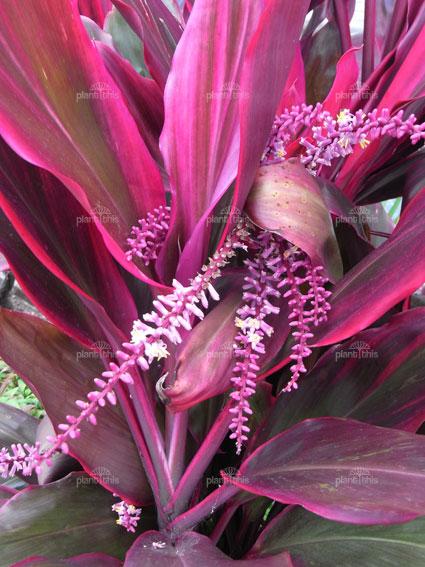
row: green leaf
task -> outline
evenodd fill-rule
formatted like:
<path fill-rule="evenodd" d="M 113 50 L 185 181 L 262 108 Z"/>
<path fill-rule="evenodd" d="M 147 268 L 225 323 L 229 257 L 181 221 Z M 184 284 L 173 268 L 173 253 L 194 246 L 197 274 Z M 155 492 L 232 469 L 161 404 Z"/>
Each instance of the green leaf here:
<path fill-rule="evenodd" d="M 286 510 L 277 516 L 262 533 L 251 552 L 250 557 L 258 557 L 289 551 L 295 567 L 328 567 L 333 566 L 356 567 L 423 567 L 425 563 L 425 516 L 407 523 L 390 525 L 360 526 L 325 520 L 298 507 Z"/>

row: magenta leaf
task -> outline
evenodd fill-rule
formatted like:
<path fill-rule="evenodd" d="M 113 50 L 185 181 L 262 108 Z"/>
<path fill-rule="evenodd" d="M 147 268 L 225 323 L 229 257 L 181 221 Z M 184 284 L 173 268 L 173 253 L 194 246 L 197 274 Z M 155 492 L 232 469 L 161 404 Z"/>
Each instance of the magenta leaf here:
<path fill-rule="evenodd" d="M 0 75 L 4 84 L 4 96 L 0 104 L 1 134 L 12 148 L 25 159 L 51 172 L 64 183 L 82 205 L 91 221 L 96 224 L 113 256 L 135 275 L 143 279 L 148 277 L 125 259 L 124 250 L 129 228 L 150 211 L 164 202 L 164 192 L 159 172 L 144 143 L 118 88 L 106 70 L 94 44 L 90 40 L 77 13 L 75 0 L 71 2 L 48 0 L 41 2 L 29 0 L 24 11 L 13 1 L 7 0 L 0 7 L 2 54 L 0 61 Z M 54 21 L 55 25 L 46 29 L 45 21 Z M 18 66 L 16 53 L 21 53 Z"/>
<path fill-rule="evenodd" d="M 15 263 L 20 271 L 25 260 L 22 256 L 34 255 L 49 270 L 80 296 L 81 300 L 99 303 L 106 311 L 115 324 L 126 331 L 138 315 L 133 300 L 125 283 L 98 230 L 79 203 L 60 181 L 50 173 L 34 166 L 22 159 L 0 139 L 0 182 L 1 186 L 0 205 L 14 229 L 2 228 L 5 253 L 9 251 L 16 259 Z M 25 247 L 21 245 L 17 246 L 12 240 L 12 230 L 16 230 L 31 252 L 25 253 Z M 30 285 L 37 285 L 37 279 L 32 272 Z M 119 306 L 115 300 L 118 295 L 122 299 Z M 38 285 L 46 286 L 43 279 Z M 59 199 L 62 207 L 56 207 Z M 62 286 L 59 281 L 56 287 Z"/>
<path fill-rule="evenodd" d="M 120 56 L 115 50 L 101 43 L 97 43 L 97 47 L 109 72 L 120 89 L 127 106 L 135 121 L 146 146 L 158 165 L 162 167 L 162 158 L 159 148 L 159 137 L 163 126 L 164 114 L 162 93 L 157 84 L 151 79 L 142 76 L 134 70 L 131 64 Z"/>
<path fill-rule="evenodd" d="M 292 158 L 282 163 L 262 166 L 259 171 L 249 196 L 246 208 L 247 213 L 252 221 L 261 228 L 276 232 L 308 254 L 312 261 L 313 265 L 323 265 L 331 278 L 335 280 L 340 278 L 342 273 L 342 265 L 337 242 L 335 236 L 329 211 L 323 198 L 319 184 L 315 180 L 296 159 Z"/>
<path fill-rule="evenodd" d="M 327 567 L 334 565 L 349 567 L 381 567 L 385 565 L 397 567 L 403 562 L 412 567 L 422 567 L 425 561 L 425 518 L 422 517 L 407 523 L 392 525 L 361 526 L 332 521 L 321 518 L 299 507 L 290 507 L 276 516 L 263 531 L 249 554 L 249 558 L 256 559 L 286 550 L 290 553 L 295 567 Z"/>
<path fill-rule="evenodd" d="M 230 209 L 227 208 L 228 225 L 239 217 L 252 184 L 273 123 L 274 116 L 292 65 L 308 4 L 305 0 L 295 3 L 285 0 L 273 0 L 263 4 L 264 10 L 259 14 L 260 3 L 248 3 L 239 1 L 226 4 L 225 13 L 228 18 L 236 18 L 232 24 L 232 31 L 225 36 L 230 46 L 224 46 L 220 31 L 222 24 L 216 24 L 215 41 L 219 40 L 218 53 L 224 54 L 219 61 L 215 52 L 213 60 L 217 65 L 210 68 L 205 62 L 210 56 L 199 62 L 209 73 L 202 72 L 207 78 L 199 95 L 199 102 L 195 100 L 194 107 L 199 113 L 193 135 L 189 139 L 193 146 L 201 135 L 204 141 L 199 151 L 199 144 L 192 150 L 188 147 L 188 154 L 197 156 L 197 162 L 193 161 L 195 176 L 184 172 L 188 161 L 179 156 L 182 184 L 176 183 L 176 192 L 185 192 L 178 198 L 182 200 L 180 216 L 184 213 L 189 198 L 192 203 L 191 239 L 183 251 L 177 274 L 183 280 L 191 275 L 196 264 L 201 264 L 206 253 L 206 237 L 213 224 L 219 221 L 212 210 L 236 176 L 237 166 L 237 177 Z M 205 109 L 202 97 L 211 98 L 209 106 Z M 180 147 L 181 140 L 175 136 L 174 148 Z M 201 161 L 206 166 L 203 172 L 196 166 Z M 212 40 L 209 46 L 212 51 L 215 45 Z M 211 144 L 211 135 L 218 141 Z M 191 175 L 191 186 L 186 182 Z M 181 133 L 183 124 L 175 133 Z M 175 168 L 176 158 L 170 164 Z M 221 244 L 226 235 L 222 233 Z M 198 222 L 193 232 L 194 221 Z M 196 203 L 192 198 L 196 192 Z M 173 180 L 173 172 L 168 169 Z M 212 123 L 214 131 L 209 130 Z M 236 41 L 239 48 L 234 47 Z"/>
<path fill-rule="evenodd" d="M 227 391 L 233 387 L 230 380 L 235 363 L 233 347 L 235 335 L 238 329 L 235 325 L 236 310 L 242 305 L 241 293 L 240 289 L 231 292 L 193 329 L 177 354 L 176 369 L 175 375 L 171 379 L 166 381 L 164 393 L 170 408 L 174 411 L 183 411 L 204 400 L 211 398 Z M 268 317 L 268 322 L 274 329 L 273 334 L 265 340 L 266 348 L 265 354 L 260 356 L 259 363 L 262 370 L 266 369 L 283 345 L 289 333 L 287 300 L 280 298 L 278 304 L 281 310 L 279 314 L 273 314 Z"/>
<path fill-rule="evenodd" d="M 2 561 L 4 565 L 11 565 L 26 558 L 39 555 L 46 556 L 53 560 L 80 554 L 101 552 L 121 559 L 134 537 L 128 534 L 115 524 L 111 506 L 117 500 L 99 485 L 90 482 L 90 477 L 80 473 L 73 473 L 61 480 L 44 486 L 26 488 L 7 501 L 0 509 L 0 541 L 2 552 Z M 148 511 L 145 520 L 145 529 L 149 529 L 153 524 Z M 75 565 L 85 565 L 81 561 Z"/>
<path fill-rule="evenodd" d="M 376 425 L 401 429 L 414 432 L 421 426 L 425 419 L 425 308 L 419 308 L 398 314 L 381 327 L 364 331 L 344 343 L 334 346 L 323 355 L 309 373 L 304 377 L 299 389 L 290 395 L 281 395 L 256 440 L 257 445 L 306 418 L 326 416 L 348 417 Z"/>
<path fill-rule="evenodd" d="M 425 280 L 425 225 L 422 220 L 425 209 L 425 193 L 423 189 L 411 202 L 402 216 L 398 225 L 388 241 L 372 252 L 344 276 L 336 286 L 330 301 L 331 307 L 327 322 L 320 327 L 314 340 L 315 345 L 331 344 L 346 339 L 371 324 L 392 307 L 419 288 Z"/>
<path fill-rule="evenodd" d="M 100 352 L 101 346 L 106 360 L 110 360 L 112 352 L 106 343 L 101 341 L 93 345 L 93 349 L 89 349 L 67 337 L 48 323 L 30 315 L 12 312 L 2 309 L 0 315 L 2 332 L 0 336 L 0 354 L 28 384 L 36 393 L 55 427 L 62 422 L 65 415 L 75 413 L 75 400 L 84 399 L 87 393 L 92 388 L 93 378 L 100 375 L 104 368 Z M 98 423 L 95 427 L 86 423 L 82 424 L 82 434 L 79 439 L 70 442 L 70 452 L 97 481 L 109 490 L 137 503 L 145 503 L 150 501 L 151 496 L 137 450 L 124 417 L 118 407 L 108 405 L 99 412 Z"/>
<path fill-rule="evenodd" d="M 227 556 L 214 545 L 208 537 L 194 532 L 185 532 L 174 544 L 163 534 L 153 531 L 149 531 L 139 537 L 128 552 L 123 567 L 156 567 L 160 565 L 166 565 L 170 567 L 196 567 L 200 565 L 204 567 L 230 567 L 238 562 L 241 567 L 292 567 L 292 563 L 288 554 L 284 552 L 272 557 L 267 557 L 257 560 L 240 560 L 236 562 Z"/>
<path fill-rule="evenodd" d="M 164 94 L 165 122 L 161 138 L 161 147 L 173 194 L 173 216 L 174 222 L 171 239 L 174 247 L 178 235 L 182 245 L 188 241 L 198 222 L 212 203 L 216 203 L 228 188 L 236 176 L 239 145 L 239 100 L 243 97 L 250 97 L 251 92 L 241 92 L 241 76 L 246 49 L 259 21 L 262 10 L 262 2 L 253 2 L 218 0 L 214 2 L 207 0 L 197 0 L 183 35 L 176 49 Z M 198 250 L 199 263 L 203 261 L 202 255 L 206 253 L 206 235 L 199 235 L 194 239 Z M 201 224 L 204 233 L 206 218 Z"/>
<path fill-rule="evenodd" d="M 300 504 L 305 508 L 329 519 L 360 524 L 393 523 L 411 520 L 423 514 L 425 509 L 425 439 L 420 435 L 378 427 L 352 420 L 331 417 L 307 420 L 276 436 L 258 448 L 241 466 L 238 475 L 226 479 L 241 489 L 287 504 Z"/>

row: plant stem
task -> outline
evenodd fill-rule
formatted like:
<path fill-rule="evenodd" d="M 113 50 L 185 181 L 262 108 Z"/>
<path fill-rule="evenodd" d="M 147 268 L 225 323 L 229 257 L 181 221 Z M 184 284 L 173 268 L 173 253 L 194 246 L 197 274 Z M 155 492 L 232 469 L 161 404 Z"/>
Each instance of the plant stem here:
<path fill-rule="evenodd" d="M 174 536 L 176 536 L 182 532 L 193 528 L 203 520 L 213 514 L 217 508 L 221 506 L 239 492 L 239 488 L 229 483 L 225 483 L 211 493 L 203 500 L 195 506 L 177 517 L 167 526 L 167 529 L 171 531 Z"/>
<path fill-rule="evenodd" d="M 147 392 L 142 378 L 136 368 L 128 371 L 132 374 L 134 380 L 134 384 L 128 387 L 131 397 L 131 401 L 135 411 L 147 447 L 150 460 L 155 471 L 155 475 L 158 483 L 160 505 L 158 511 L 159 517 L 163 516 L 165 504 L 169 501 L 173 492 L 173 487 L 164 448 L 164 440 L 155 417 L 152 405 Z M 120 344 L 116 337 L 109 332 L 110 329 L 103 327 L 110 345 L 115 351 L 120 349 Z"/>
<path fill-rule="evenodd" d="M 117 384 L 117 394 L 119 402 L 125 416 L 140 456 L 149 484 L 151 488 L 160 517 L 158 519 L 160 525 L 164 525 L 166 520 L 161 503 L 158 497 L 160 492 L 158 482 L 149 452 L 147 447 L 136 416 L 128 394 L 123 384 Z"/>
<path fill-rule="evenodd" d="M 167 445 L 166 450 L 168 458 L 168 465 L 170 472 L 173 486 L 176 486 L 180 480 L 184 470 L 187 431 L 188 421 L 188 412 L 184 411 L 173 414 L 167 407 L 166 412 L 166 427 L 167 431 L 166 440 Z"/>
<path fill-rule="evenodd" d="M 210 538 L 214 544 L 217 544 L 229 522 L 233 516 L 239 505 L 238 503 L 229 502 L 226 506 L 221 515 L 216 525 L 213 530 L 212 535 L 211 533 Z"/>
<path fill-rule="evenodd" d="M 231 401 L 228 401 L 226 405 L 220 413 L 182 477 L 166 509 L 166 511 L 174 516 L 186 508 L 195 488 L 224 439 L 228 431 L 228 427 L 231 421 L 232 416 L 229 412 Z"/>
<path fill-rule="evenodd" d="M 128 387 L 131 394 L 134 407 L 139 420 L 140 424 L 158 480 L 160 496 L 160 501 L 164 507 L 171 497 L 173 493 L 173 486 L 164 447 L 164 440 L 159 428 L 143 382 L 139 376 L 135 376 L 135 384 Z"/>

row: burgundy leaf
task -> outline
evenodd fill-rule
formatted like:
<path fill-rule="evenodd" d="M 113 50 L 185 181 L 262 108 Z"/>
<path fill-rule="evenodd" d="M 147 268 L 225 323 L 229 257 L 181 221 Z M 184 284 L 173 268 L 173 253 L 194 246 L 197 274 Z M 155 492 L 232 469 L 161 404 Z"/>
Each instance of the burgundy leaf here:
<path fill-rule="evenodd" d="M 186 532 L 172 544 L 165 535 L 154 531 L 149 531 L 139 537 L 128 552 L 123 567 L 155 567 L 165 564 L 169 567 L 206 567 L 230 567 L 236 563 L 214 545 L 208 537 L 194 532 Z M 258 560 L 241 560 L 237 561 L 241 567 L 293 567 L 288 553 L 284 552 L 272 557 L 265 557 Z"/>
<path fill-rule="evenodd" d="M 327 416 L 349 417 L 373 424 L 415 432 L 425 420 L 425 308 L 417 308 L 396 315 L 386 324 L 381 327 L 364 331 L 342 344 L 334 346 L 324 354 L 300 384 L 300 388 L 289 395 L 281 394 L 256 440 L 257 445 L 299 422 L 307 418 Z"/>
<path fill-rule="evenodd" d="M 79 295 L 90 302 L 96 301 L 105 308 L 114 323 L 127 332 L 137 315 L 133 300 L 125 283 L 98 230 L 79 203 L 58 179 L 48 172 L 34 166 L 22 159 L 0 139 L 0 205 L 14 228 L 33 254 L 49 270 Z M 22 246 L 16 247 L 7 236 L 7 228 L 3 227 L 5 252 L 13 247 L 12 252 L 19 270 L 24 259 L 18 260 L 18 249 L 25 250 Z M 37 284 L 37 279 L 33 273 L 31 283 Z M 115 301 L 118 295 L 121 299 L 120 304 Z M 43 279 L 38 285 L 46 286 Z"/>
<path fill-rule="evenodd" d="M 53 323 L 66 333 L 87 345 L 91 345 L 95 341 L 104 337 L 104 331 L 100 323 L 103 322 L 112 325 L 103 308 L 96 302 L 78 294 L 51 273 L 39 260 L 24 243 L 1 211 L 0 212 L 0 250 L 6 255 L 11 268 L 25 294 L 40 311 Z"/>
<path fill-rule="evenodd" d="M 386 242 L 367 256 L 349 272 L 345 276 L 336 286 L 330 301 L 331 307 L 327 321 L 318 329 L 314 341 L 317 346 L 335 343 L 353 335 L 371 324 L 392 307 L 419 288 L 425 280 L 425 224 L 422 219 L 425 212 L 425 192 L 423 189 L 411 202 L 404 212 L 396 229 Z"/>
<path fill-rule="evenodd" d="M 41 471 L 37 475 L 38 484 L 43 485 L 61 479 L 71 472 L 78 471 L 82 469 L 81 465 L 72 457 L 63 453 L 58 453 L 51 458 L 52 462 L 50 466 L 44 461 L 40 463 Z M 49 444 L 46 439 L 49 436 L 54 436 L 55 434 L 54 428 L 52 422 L 46 414 L 40 421 L 38 426 L 36 439 L 39 443 L 42 451 L 48 448 Z"/>
<path fill-rule="evenodd" d="M 8 404 L 0 403 L 0 446 L 8 445 L 9 446 L 13 443 L 23 443 L 34 444 L 36 438 L 36 434 L 39 421 L 35 418 L 23 411 Z"/>
<path fill-rule="evenodd" d="M 54 426 L 63 423 L 66 415 L 76 413 L 75 401 L 84 398 L 93 387 L 93 378 L 99 376 L 104 369 L 100 353 L 87 349 L 60 332 L 50 324 L 30 315 L 12 312 L 2 309 L 0 313 L 0 320 L 2 331 L 0 338 L 0 355 L 28 384 L 38 396 Z M 108 405 L 99 412 L 97 426 L 82 423 L 82 434 L 78 440 L 70 441 L 70 455 L 75 457 L 89 473 L 94 475 L 98 482 L 113 492 L 136 503 L 145 503 L 150 500 L 150 492 L 137 450 L 124 417 L 118 407 Z M 104 349 L 105 357 L 111 356 L 111 352 Z"/>
<path fill-rule="evenodd" d="M 30 557 L 48 557 L 51 561 L 45 565 L 62 565 L 58 560 L 81 554 L 90 554 L 84 564 L 84 556 L 64 565 L 100 565 L 100 559 L 106 558 L 105 565 L 116 566 L 114 562 L 103 554 L 122 558 L 134 538 L 115 524 L 114 513 L 110 508 L 117 500 L 99 485 L 88 482 L 90 478 L 81 473 L 72 473 L 62 480 L 43 486 L 26 488 L 7 501 L 0 509 L 0 544 L 2 552 L 2 563 L 9 566 L 21 561 L 18 565 L 30 565 Z M 142 529 L 152 529 L 153 522 L 148 511 L 143 521 Z M 99 561 L 91 563 L 91 558 Z"/>
<path fill-rule="evenodd" d="M 314 265 L 323 265 L 330 276 L 333 280 L 339 279 L 342 273 L 342 264 L 328 208 L 323 200 L 319 184 L 305 169 L 296 158 L 292 158 L 282 163 L 262 166 L 258 173 L 247 202 L 246 211 L 248 215 L 254 223 L 262 228 L 276 232 L 308 254 Z"/>
<path fill-rule="evenodd" d="M 125 259 L 126 238 L 132 225 L 157 206 L 164 203 L 164 192 L 159 172 L 144 143 L 118 88 L 106 70 L 95 46 L 89 38 L 77 12 L 75 0 L 28 0 L 24 10 L 12 0 L 5 0 L 0 7 L 0 39 L 2 47 L 0 62 L 0 73 L 4 86 L 0 110 L 1 123 L 0 131 L 7 142 L 18 154 L 32 163 L 48 170 L 60 179 L 88 212 L 91 221 L 95 223 L 114 257 L 135 275 L 143 280 L 148 277 Z M 46 28 L 46 21 L 54 21 L 56 25 Z"/>
<path fill-rule="evenodd" d="M 277 554 L 285 550 L 290 553 L 295 567 L 327 567 L 334 565 L 349 567 L 380 567 L 384 565 L 397 567 L 403 563 L 412 567 L 422 567 L 425 560 L 425 516 L 404 524 L 389 525 L 376 525 L 372 526 L 356 525 L 327 520 L 298 507 L 290 506 L 270 521 L 259 537 L 249 555 L 253 560 L 271 554 Z"/>
<path fill-rule="evenodd" d="M 79 11 L 82 15 L 87 16 L 97 23 L 102 28 L 106 14 L 112 9 L 112 4 L 111 0 L 78 0 Z"/>
<path fill-rule="evenodd" d="M 411 520 L 425 513 L 425 439 L 420 435 L 378 427 L 352 420 L 333 418 L 320 418 L 307 420 L 276 436 L 258 448 L 242 465 L 237 476 L 227 477 L 228 481 L 244 490 L 273 499 L 285 504 L 300 504 L 305 508 L 329 519 L 361 524 L 395 523 Z"/>

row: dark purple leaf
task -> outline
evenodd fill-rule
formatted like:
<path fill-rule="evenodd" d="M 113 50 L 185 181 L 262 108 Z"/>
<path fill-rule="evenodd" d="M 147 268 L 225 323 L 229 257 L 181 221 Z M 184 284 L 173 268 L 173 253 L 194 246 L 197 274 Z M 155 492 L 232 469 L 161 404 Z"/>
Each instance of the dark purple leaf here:
<path fill-rule="evenodd" d="M 228 477 L 228 481 L 242 489 L 287 504 L 300 504 L 305 508 L 329 519 L 360 524 L 393 523 L 411 520 L 423 514 L 425 509 L 425 438 L 420 435 L 378 427 L 352 420 L 333 418 L 320 418 L 307 420 L 276 436 L 258 448 L 242 465 L 237 476 Z"/>
<path fill-rule="evenodd" d="M 425 224 L 422 219 L 425 212 L 425 190 L 422 190 L 411 202 L 403 214 L 398 225 L 389 239 L 377 249 L 372 252 L 351 270 L 343 278 L 335 287 L 330 301 L 331 307 L 327 321 L 318 330 L 314 339 L 315 345 L 324 345 L 338 342 L 357 333 L 375 321 L 392 307 L 418 289 L 425 280 Z"/>
<path fill-rule="evenodd" d="M 165 196 L 160 174 L 141 137 L 134 121 L 117 86 L 109 75 L 95 46 L 88 36 L 78 14 L 76 3 L 65 0 L 27 0 L 24 11 L 12 0 L 6 0 L 0 4 L 0 36 L 1 40 L 0 75 L 4 85 L 0 109 L 1 122 L 0 131 L 5 140 L 21 157 L 49 171 L 59 178 L 77 199 L 101 232 L 106 244 L 114 257 L 136 276 L 146 280 L 152 274 L 144 268 L 146 275 L 125 259 L 126 238 L 132 225 L 157 206 L 164 203 Z M 46 27 L 47 20 L 56 24 Z"/>
<path fill-rule="evenodd" d="M 100 352 L 87 349 L 63 334 L 50 324 L 33 316 L 12 312 L 2 309 L 0 313 L 0 324 L 2 331 L 0 338 L 0 354 L 6 361 L 28 384 L 38 396 L 54 426 L 64 422 L 64 417 L 68 414 L 75 415 L 78 410 L 75 405 L 75 400 L 82 399 L 93 387 L 93 381 L 104 369 Z M 138 453 L 126 421 L 118 407 L 109 405 L 98 412 L 98 423 L 95 427 L 83 422 L 81 438 L 70 442 L 70 455 L 75 457 L 89 473 L 94 474 L 100 484 L 112 491 L 136 503 L 145 503 L 150 501 L 151 495 Z M 106 358 L 111 355 L 111 351 L 105 351 Z"/>
<path fill-rule="evenodd" d="M 28 557 L 40 555 L 48 557 L 52 560 L 86 553 L 101 552 L 121 558 L 134 538 L 116 525 L 111 505 L 116 501 L 111 494 L 98 485 L 89 482 L 90 478 L 80 473 L 73 473 L 64 479 L 44 486 L 26 488 L 6 502 L 0 509 L 0 542 L 2 553 L 1 562 L 5 565 L 11 565 Z M 148 512 L 145 521 L 145 529 L 152 527 L 152 520 Z"/>
<path fill-rule="evenodd" d="M 126 555 L 124 567 L 157 567 L 162 564 L 171 567 L 208 567 L 230 567 L 236 563 L 214 545 L 208 537 L 194 532 L 186 532 L 172 544 L 165 535 L 151 530 L 139 537 Z M 288 554 L 284 552 L 274 557 L 265 557 L 259 560 L 243 560 L 237 561 L 241 567 L 292 567 L 292 563 Z"/>
<path fill-rule="evenodd" d="M 258 445 L 306 418 L 326 416 L 348 417 L 377 425 L 415 432 L 425 420 L 425 308 L 416 308 L 396 315 L 386 324 L 381 327 L 364 331 L 343 344 L 337 345 L 328 350 L 300 383 L 299 389 L 289 394 L 281 394 L 256 440 Z"/>
<path fill-rule="evenodd" d="M 50 558 L 40 556 L 28 558 L 13 564 L 11 567 L 89 567 L 119 567 L 123 564 L 119 559 L 100 553 L 89 553 L 63 559 L 48 559 Z"/>

